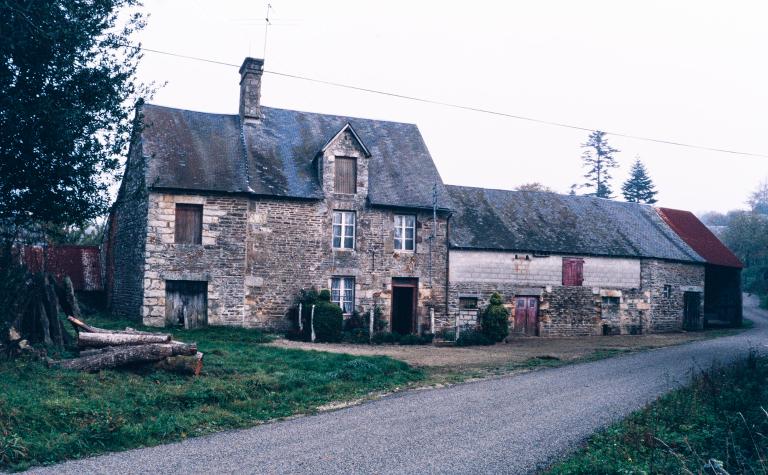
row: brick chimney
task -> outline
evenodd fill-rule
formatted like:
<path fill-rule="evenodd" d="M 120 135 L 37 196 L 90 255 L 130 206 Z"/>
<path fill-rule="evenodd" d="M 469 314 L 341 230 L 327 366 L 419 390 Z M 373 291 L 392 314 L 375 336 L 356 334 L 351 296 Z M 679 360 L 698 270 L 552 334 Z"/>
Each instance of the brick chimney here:
<path fill-rule="evenodd" d="M 263 59 L 247 57 L 240 68 L 239 72 L 241 76 L 240 85 L 240 100 L 239 113 L 242 121 L 259 120 L 262 118 L 260 108 L 260 98 L 261 94 L 260 90 L 264 61 Z"/>

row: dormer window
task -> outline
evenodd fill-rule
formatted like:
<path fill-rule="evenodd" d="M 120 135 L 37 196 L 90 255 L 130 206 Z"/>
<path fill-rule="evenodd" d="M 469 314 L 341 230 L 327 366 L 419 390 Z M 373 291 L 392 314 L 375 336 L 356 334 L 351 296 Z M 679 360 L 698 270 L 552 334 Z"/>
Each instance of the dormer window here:
<path fill-rule="evenodd" d="M 335 179 L 334 190 L 336 193 L 349 194 L 355 194 L 357 191 L 357 159 L 349 157 L 335 157 Z"/>

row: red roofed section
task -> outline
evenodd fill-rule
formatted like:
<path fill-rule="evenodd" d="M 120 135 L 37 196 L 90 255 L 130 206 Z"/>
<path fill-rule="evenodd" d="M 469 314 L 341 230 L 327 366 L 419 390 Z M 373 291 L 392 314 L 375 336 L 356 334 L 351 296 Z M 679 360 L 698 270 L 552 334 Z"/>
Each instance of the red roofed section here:
<path fill-rule="evenodd" d="M 657 208 L 657 211 L 663 220 L 695 251 L 710 264 L 729 267 L 740 268 L 744 267 L 736 255 L 729 249 L 692 213 L 688 211 L 665 208 Z"/>

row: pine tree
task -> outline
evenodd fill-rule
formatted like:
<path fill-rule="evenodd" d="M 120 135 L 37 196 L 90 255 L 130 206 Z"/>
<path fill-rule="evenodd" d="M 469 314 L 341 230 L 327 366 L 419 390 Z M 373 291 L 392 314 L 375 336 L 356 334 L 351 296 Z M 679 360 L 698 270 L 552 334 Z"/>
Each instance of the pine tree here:
<path fill-rule="evenodd" d="M 622 186 L 622 192 L 625 199 L 629 202 L 652 204 L 656 203 L 655 195 L 657 194 L 653 183 L 647 172 L 645 167 L 638 157 L 632 165 L 629 178 Z"/>
<path fill-rule="evenodd" d="M 581 187 L 594 189 L 589 195 L 604 198 L 612 198 L 612 191 L 609 182 L 611 178 L 610 171 L 611 168 L 617 168 L 618 164 L 612 155 L 619 151 L 608 144 L 605 137 L 607 134 L 601 131 L 594 131 L 582 146 L 585 150 L 582 155 L 583 166 L 588 168 L 587 173 L 583 176 L 588 180 Z"/>

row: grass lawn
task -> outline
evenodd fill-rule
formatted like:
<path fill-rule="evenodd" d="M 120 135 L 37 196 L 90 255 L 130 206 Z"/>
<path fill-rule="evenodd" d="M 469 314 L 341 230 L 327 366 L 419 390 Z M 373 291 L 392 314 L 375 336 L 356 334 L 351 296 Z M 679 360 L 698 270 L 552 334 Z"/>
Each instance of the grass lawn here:
<path fill-rule="evenodd" d="M 31 361 L 0 362 L 0 470 L 14 470 L 107 452 L 157 444 L 210 433 L 225 429 L 251 426 L 263 421 L 312 411 L 329 402 L 361 398 L 372 392 L 392 390 L 425 379 L 424 373 L 402 362 L 386 357 L 355 356 L 312 351 L 282 349 L 261 345 L 270 339 L 259 331 L 229 328 L 208 328 L 199 330 L 174 332 L 174 337 L 187 342 L 195 341 L 205 355 L 203 375 L 196 378 L 143 370 L 109 370 L 94 374 L 48 369 L 43 363 Z M 136 324 L 89 318 L 87 323 L 108 328 L 122 328 Z"/>
<path fill-rule="evenodd" d="M 712 369 L 697 376 L 691 385 L 668 394 L 641 411 L 593 436 L 582 450 L 565 461 L 550 468 L 546 474 L 711 474 L 716 475 L 749 473 L 768 474 L 768 358 L 751 356 L 729 366 Z"/>

